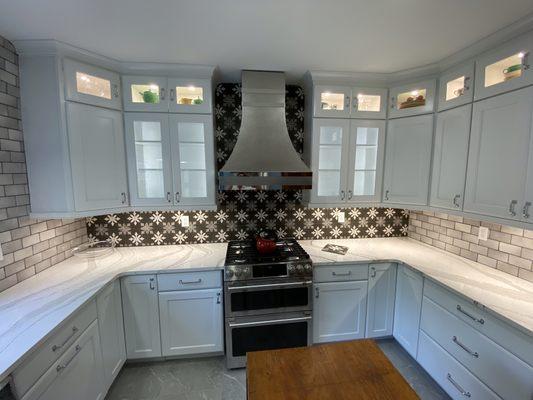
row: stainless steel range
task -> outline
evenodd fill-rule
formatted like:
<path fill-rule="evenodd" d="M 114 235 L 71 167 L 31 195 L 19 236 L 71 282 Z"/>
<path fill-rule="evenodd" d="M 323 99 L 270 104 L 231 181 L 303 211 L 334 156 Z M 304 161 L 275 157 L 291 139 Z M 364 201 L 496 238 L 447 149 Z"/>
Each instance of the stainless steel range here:
<path fill-rule="evenodd" d="M 311 258 L 294 239 L 276 241 L 275 251 L 267 255 L 259 254 L 254 241 L 231 241 L 228 245 L 225 263 L 224 285 L 225 303 L 226 360 L 227 368 L 238 368 L 246 366 L 246 352 L 251 351 L 303 346 L 311 345 L 312 339 L 312 280 L 313 272 Z"/>

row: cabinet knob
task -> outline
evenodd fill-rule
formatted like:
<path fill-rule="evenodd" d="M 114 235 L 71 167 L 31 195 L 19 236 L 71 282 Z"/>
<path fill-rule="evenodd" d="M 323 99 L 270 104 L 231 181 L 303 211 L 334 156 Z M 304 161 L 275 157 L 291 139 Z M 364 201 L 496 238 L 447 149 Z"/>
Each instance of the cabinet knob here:
<path fill-rule="evenodd" d="M 315 287 L 315 298 L 319 298 L 319 287 Z"/>
<path fill-rule="evenodd" d="M 345 109 L 349 109 L 350 107 L 350 96 L 346 96 L 345 99 Z"/>
<path fill-rule="evenodd" d="M 121 195 L 121 202 L 122 204 L 126 204 L 127 200 L 127 197 L 125 192 L 122 192 Z"/>
<path fill-rule="evenodd" d="M 522 212 L 524 218 L 528 219 L 530 217 L 529 210 L 530 205 L 531 207 L 531 202 L 525 202 Z"/>
<path fill-rule="evenodd" d="M 160 88 L 160 100 L 165 100 L 165 88 Z"/>
<path fill-rule="evenodd" d="M 370 275 L 372 278 L 376 277 L 376 271 L 375 267 L 371 267 L 371 271 Z"/>
<path fill-rule="evenodd" d="M 180 202 L 180 192 L 176 192 L 175 194 L 175 198 L 176 202 Z"/>
<path fill-rule="evenodd" d="M 343 190 L 341 190 L 341 200 L 345 200 L 345 191 Z"/>
<path fill-rule="evenodd" d="M 458 194 L 454 196 L 453 201 L 453 205 L 458 208 L 460 207 L 460 205 L 458 201 L 462 195 Z"/>
<path fill-rule="evenodd" d="M 353 194 L 352 190 L 348 190 L 348 199 L 352 199 L 353 195 Z"/>
<path fill-rule="evenodd" d="M 385 199 L 385 200 L 389 200 L 389 190 L 386 190 L 385 193 L 385 197 L 384 195 Z"/>
<path fill-rule="evenodd" d="M 151 290 L 155 290 L 155 285 L 154 278 L 150 278 L 149 281 L 149 287 Z"/>
<path fill-rule="evenodd" d="M 221 304 L 221 294 L 219 291 L 217 294 L 217 304 Z"/>
<path fill-rule="evenodd" d="M 171 196 L 171 192 L 167 192 L 166 198 L 167 196 L 167 202 L 169 202 L 169 204 L 172 200 Z"/>
<path fill-rule="evenodd" d="M 509 214 L 512 216 L 516 216 L 516 212 L 515 207 L 517 203 L 517 200 L 513 200 L 510 202 L 509 209 Z"/>

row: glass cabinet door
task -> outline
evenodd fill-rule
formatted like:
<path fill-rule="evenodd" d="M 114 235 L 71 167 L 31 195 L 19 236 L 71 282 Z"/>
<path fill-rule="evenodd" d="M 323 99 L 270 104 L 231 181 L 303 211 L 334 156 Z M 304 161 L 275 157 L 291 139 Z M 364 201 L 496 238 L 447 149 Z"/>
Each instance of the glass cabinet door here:
<path fill-rule="evenodd" d="M 390 111 L 390 118 L 409 116 L 433 112 L 434 100 L 436 85 L 434 80 L 425 81 L 393 88 L 390 91 L 389 107 Z"/>
<path fill-rule="evenodd" d="M 125 113 L 126 141 L 128 160 L 128 168 L 130 188 L 131 205 L 171 205 L 173 201 L 171 184 L 169 135 L 168 126 L 168 117 L 163 115 L 144 113 Z"/>
<path fill-rule="evenodd" d="M 126 111 L 168 111 L 168 100 L 167 79 L 163 77 L 137 76 L 122 76 L 123 85 L 124 107 Z"/>
<path fill-rule="evenodd" d="M 208 79 L 190 79 L 168 78 L 170 112 L 189 113 L 195 113 L 208 114 L 212 112 L 211 87 L 211 81 Z"/>
<path fill-rule="evenodd" d="M 179 205 L 193 206 L 198 205 L 215 205 L 214 152 L 212 122 L 212 116 L 188 115 L 171 115 L 170 120 L 171 143 L 172 149 L 172 167 L 174 191 L 174 202 Z"/>
<path fill-rule="evenodd" d="M 121 109 L 120 86 L 120 78 L 117 73 L 101 68 L 79 62 L 69 59 L 65 59 L 63 63 L 65 79 L 65 92 L 66 99 L 82 103 L 116 109 Z"/>
<path fill-rule="evenodd" d="M 474 63 L 472 62 L 454 69 L 442 75 L 439 80 L 439 93 L 438 110 L 440 111 L 459 106 L 471 102 L 473 98 L 473 89 Z"/>
<path fill-rule="evenodd" d="M 311 194 L 311 202 L 317 204 L 340 203 L 345 202 L 347 195 L 345 187 L 346 177 L 346 172 L 345 161 L 347 154 L 347 146 L 349 142 L 349 133 L 350 121 L 339 119 L 334 120 L 322 119 L 315 119 L 313 123 L 313 154 L 312 158 L 313 178 L 313 186 Z"/>
<path fill-rule="evenodd" d="M 351 91 L 350 87 L 318 85 L 314 87 L 314 117 L 332 117 L 337 118 L 350 116 L 351 98 Z"/>
<path fill-rule="evenodd" d="M 352 106 L 351 117 L 354 118 L 386 119 L 386 113 L 387 89 L 383 89 L 354 87 L 352 90 L 352 99 L 351 104 Z"/>
<path fill-rule="evenodd" d="M 533 74 L 530 69 L 532 53 L 533 33 L 529 33 L 479 58 L 476 62 L 476 78 L 475 99 L 477 100 L 533 84 Z"/>
<path fill-rule="evenodd" d="M 385 121 L 358 120 L 351 122 L 351 131 L 349 145 L 349 165 L 347 189 L 347 201 L 355 203 L 364 202 L 380 201 L 381 197 L 381 186 L 383 170 L 385 127 Z"/>

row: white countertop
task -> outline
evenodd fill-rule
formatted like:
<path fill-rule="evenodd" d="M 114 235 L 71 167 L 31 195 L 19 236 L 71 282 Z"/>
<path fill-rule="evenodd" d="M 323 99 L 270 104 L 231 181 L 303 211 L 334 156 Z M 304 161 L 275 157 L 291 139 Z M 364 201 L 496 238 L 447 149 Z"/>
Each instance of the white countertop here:
<path fill-rule="evenodd" d="M 117 248 L 113 254 L 94 260 L 88 260 L 72 257 L 0 293 L 0 382 L 4 379 L 29 352 L 45 340 L 54 329 L 117 277 L 128 274 L 223 269 L 227 244 L 198 244 L 192 245 L 158 246 L 127 248 Z M 327 240 L 299 241 L 311 256 L 316 266 L 339 263 L 379 261 L 395 261 L 402 262 L 418 270 L 428 277 L 448 287 L 459 294 L 476 301 L 528 334 L 533 336 L 533 284 L 505 273 L 407 238 L 385 238 L 379 239 Z M 348 253 L 343 256 L 321 251 L 326 242 L 350 247 Z"/>

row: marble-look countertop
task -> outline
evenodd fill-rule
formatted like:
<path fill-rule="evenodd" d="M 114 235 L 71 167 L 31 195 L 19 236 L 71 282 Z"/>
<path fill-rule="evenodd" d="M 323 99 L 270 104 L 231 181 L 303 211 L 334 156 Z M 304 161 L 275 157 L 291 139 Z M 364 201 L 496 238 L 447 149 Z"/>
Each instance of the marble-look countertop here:
<path fill-rule="evenodd" d="M 215 270 L 223 268 L 227 244 L 197 244 L 193 245 L 159 246 L 118 248 L 112 254 L 91 260 L 72 257 L 0 293 L 0 381 L 7 377 L 20 362 L 53 333 L 55 329 L 78 309 L 89 301 L 109 283 L 120 276 L 132 274 L 180 271 Z M 427 277 L 470 299 L 478 302 L 497 315 L 533 337 L 533 284 L 505 273 L 407 238 L 384 238 L 380 239 L 324 240 L 307 240 L 299 242 L 311 256 L 315 266 L 357 262 L 384 261 L 402 262 L 421 272 Z M 346 246 L 350 249 L 346 255 L 337 255 L 321 251 L 326 242 Z"/>

